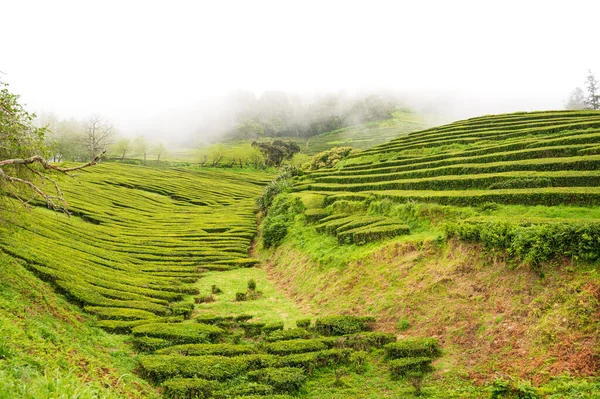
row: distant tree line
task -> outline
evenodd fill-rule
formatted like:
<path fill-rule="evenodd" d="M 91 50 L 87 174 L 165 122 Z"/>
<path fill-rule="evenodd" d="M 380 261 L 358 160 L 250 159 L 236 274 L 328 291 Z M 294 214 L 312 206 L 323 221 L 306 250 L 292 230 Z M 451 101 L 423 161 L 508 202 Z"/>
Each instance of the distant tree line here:
<path fill-rule="evenodd" d="M 596 78 L 592 71 L 588 71 L 588 75 L 586 79 L 586 92 L 579 87 L 574 89 L 564 107 L 569 110 L 581 110 L 585 109 L 592 110 L 600 110 L 600 89 Z"/>
<path fill-rule="evenodd" d="M 68 119 L 60 119 L 50 112 L 36 118 L 36 124 L 45 129 L 45 144 L 51 160 L 56 162 L 71 161 L 88 161 L 98 154 L 105 153 L 107 157 L 123 161 L 126 157 L 134 155 L 142 158 L 144 163 L 150 155 L 159 163 L 167 152 L 166 146 L 161 142 L 152 143 L 145 136 L 141 135 L 132 139 L 120 136 L 110 121 L 105 117 L 94 114 L 84 120 Z"/>
<path fill-rule="evenodd" d="M 250 139 L 254 140 L 263 137 L 301 137 L 306 138 L 326 132 L 357 124 L 390 118 L 392 112 L 398 105 L 398 101 L 392 98 L 384 98 L 378 95 L 371 95 L 359 98 L 349 98 L 343 95 L 329 94 L 316 99 L 312 102 L 306 103 L 294 96 L 280 91 L 267 91 L 258 97 L 250 93 L 239 93 L 236 98 L 232 100 L 233 108 L 231 117 L 232 127 L 227 130 L 226 135 L 229 139 L 235 140 Z"/>

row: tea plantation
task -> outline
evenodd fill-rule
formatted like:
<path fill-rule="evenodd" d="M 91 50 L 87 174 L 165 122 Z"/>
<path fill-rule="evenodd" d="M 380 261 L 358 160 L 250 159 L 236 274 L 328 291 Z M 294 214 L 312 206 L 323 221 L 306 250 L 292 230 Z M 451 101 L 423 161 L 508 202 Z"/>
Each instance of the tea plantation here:
<path fill-rule="evenodd" d="M 481 241 L 490 246 L 503 247 L 533 264 L 554 255 L 568 255 L 591 260 L 600 258 L 600 227 L 597 210 L 600 203 L 600 113 L 592 111 L 559 111 L 509 114 L 474 118 L 410 134 L 350 156 L 331 169 L 322 169 L 309 173 L 296 183 L 295 190 L 305 196 L 309 193 L 322 196 L 322 204 L 307 211 L 307 220 L 316 224 L 316 231 L 336 235 L 340 243 L 362 244 L 375 240 L 409 234 L 411 230 L 420 230 L 416 219 L 406 226 L 408 208 L 413 204 L 432 204 L 443 210 L 446 235 L 474 241 Z M 517 218 L 508 215 L 512 205 L 530 207 Z M 590 210 L 577 215 L 574 210 L 584 207 Z M 460 217 L 449 215 L 451 208 L 456 209 Z M 354 204 L 354 212 L 347 212 L 350 204 Z M 396 206 L 392 204 L 404 204 L 404 208 Z"/>
<path fill-rule="evenodd" d="M 156 168 L 110 163 L 97 165 L 59 181 L 72 216 L 51 211 L 34 201 L 29 212 L 11 198 L 2 203 L 14 209 L 0 225 L 0 263 L 7 271 L 0 279 L 0 398 L 59 397 L 104 398 L 124 397 L 209 398 L 375 398 L 386 397 L 479 398 L 483 397 L 548 398 L 588 398 L 597 393 L 599 297 L 597 265 L 600 258 L 600 112 L 576 111 L 521 113 L 474 118 L 405 135 L 349 156 L 333 167 L 273 181 L 273 173 L 225 169 Z M 266 188 L 280 184 L 284 189 L 263 212 L 262 226 L 258 226 L 256 201 Z M 38 321 L 33 327 L 27 320 L 43 311 L 59 322 Z M 46 364 L 56 357 L 56 378 L 49 378 Z M 537 383 L 538 388 L 502 373 L 506 371 Z M 508 324 L 512 305 L 520 323 Z M 563 274 L 552 275 L 547 268 L 550 263 Z M 77 388 L 89 383 L 93 390 L 82 391 Z M 67 345 L 66 339 L 77 342 L 77 349 Z"/>

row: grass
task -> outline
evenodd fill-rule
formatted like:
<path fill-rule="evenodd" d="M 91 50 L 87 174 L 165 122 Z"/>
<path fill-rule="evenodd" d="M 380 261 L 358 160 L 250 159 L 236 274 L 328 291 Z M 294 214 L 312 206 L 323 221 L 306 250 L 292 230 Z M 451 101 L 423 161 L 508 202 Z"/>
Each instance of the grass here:
<path fill-rule="evenodd" d="M 196 309 L 197 314 L 217 314 L 234 316 L 248 314 L 253 315 L 253 321 L 258 321 L 269 323 L 284 322 L 285 328 L 294 328 L 297 320 L 308 317 L 307 315 L 297 308 L 294 303 L 273 285 L 268 279 L 264 270 L 256 268 L 238 269 L 222 272 L 209 272 L 196 284 L 202 295 L 209 295 L 214 284 L 224 292 L 215 296 L 216 302 L 197 304 Z M 235 301 L 235 293 L 240 292 L 246 292 L 248 283 L 251 279 L 255 281 L 257 286 L 256 290 L 263 293 L 259 299 L 239 302 Z"/>
<path fill-rule="evenodd" d="M 136 366 L 135 354 L 126 343 L 127 337 L 109 334 L 93 326 L 93 319 L 55 293 L 52 287 L 40 280 L 11 257 L 0 252 L 0 355 L 0 398 L 56 398 L 60 397 L 103 398 L 149 398 L 158 397 L 156 391 L 143 380 L 136 376 L 134 370 Z"/>

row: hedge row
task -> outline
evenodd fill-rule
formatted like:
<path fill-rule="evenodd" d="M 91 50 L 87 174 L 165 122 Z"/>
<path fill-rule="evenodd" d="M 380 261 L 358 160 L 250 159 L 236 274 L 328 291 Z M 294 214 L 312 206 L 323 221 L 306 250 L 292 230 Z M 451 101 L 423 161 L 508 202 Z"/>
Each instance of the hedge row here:
<path fill-rule="evenodd" d="M 358 245 L 363 245 L 367 243 L 408 234 L 410 233 L 410 226 L 403 224 L 391 224 L 387 225 L 375 225 L 358 228 L 338 233 L 337 237 L 340 244 L 348 244 L 352 243 Z M 394 223 L 390 221 L 389 223 Z"/>
<path fill-rule="evenodd" d="M 569 157 L 581 155 L 580 151 L 587 146 L 583 144 L 576 145 L 561 145 L 553 147 L 527 148 L 518 150 L 497 152 L 481 155 L 471 155 L 467 152 L 455 154 L 451 153 L 444 157 L 438 160 L 425 159 L 418 162 L 413 162 L 403 161 L 403 163 L 393 162 L 388 162 L 375 166 L 358 169 L 358 168 L 346 168 L 332 175 L 338 176 L 351 175 L 391 173 L 406 171 L 418 170 L 426 168 L 433 168 L 457 164 L 474 164 L 513 161 L 519 161 L 528 159 L 549 158 Z M 592 139 L 596 140 L 600 139 L 600 133 Z M 312 177 L 317 179 L 321 176 L 317 175 Z"/>
<path fill-rule="evenodd" d="M 319 339 L 292 339 L 294 340 L 279 341 L 266 344 L 265 348 L 268 353 L 280 355 L 285 355 L 297 353 L 301 353 L 319 351 L 327 349 L 327 346 Z"/>
<path fill-rule="evenodd" d="M 599 169 L 600 165 L 600 156 L 595 155 L 591 156 L 579 156 L 564 158 L 552 158 L 530 159 L 517 162 L 511 161 L 490 163 L 472 164 L 456 164 L 434 168 L 421 168 L 417 170 L 401 172 L 387 173 L 381 173 L 381 171 L 375 170 L 376 173 L 353 174 L 348 176 L 336 175 L 314 178 L 316 182 L 321 183 L 354 184 L 397 180 L 456 175 L 480 174 L 485 173 L 496 173 L 520 171 L 566 171 L 585 170 L 594 171 Z M 311 185 L 307 186 L 312 189 Z"/>
<path fill-rule="evenodd" d="M 132 328 L 132 332 L 135 337 L 142 336 L 160 338 L 169 340 L 174 344 L 201 343 L 213 342 L 226 332 L 222 329 L 212 325 L 197 323 L 152 323 L 150 324 L 145 324 Z"/>
<path fill-rule="evenodd" d="M 272 342 L 288 340 L 299 339 L 306 339 L 310 337 L 310 332 L 303 328 L 294 328 L 290 329 L 274 331 L 268 335 L 265 339 L 268 342 Z"/>
<path fill-rule="evenodd" d="M 254 345 L 236 344 L 185 344 L 183 345 L 178 345 L 172 346 L 162 349 L 156 351 L 156 354 L 177 354 L 185 356 L 201 356 L 208 355 L 231 356 L 236 356 L 246 354 L 257 353 L 257 349 Z"/>
<path fill-rule="evenodd" d="M 299 390 L 306 379 L 303 369 L 292 367 L 285 367 L 283 368 L 269 368 L 253 371 L 248 373 L 248 377 L 252 380 L 272 386 L 277 393 L 295 393 Z"/>
<path fill-rule="evenodd" d="M 198 377 L 210 380 L 226 380 L 247 372 L 253 370 L 270 367 L 278 364 L 278 356 L 259 354 L 242 355 L 234 357 L 218 356 L 214 355 L 196 356 L 184 356 L 172 355 L 147 355 L 139 358 L 140 368 L 143 376 L 155 382 L 161 382 L 167 379 L 177 377 Z"/>
<path fill-rule="evenodd" d="M 578 259 L 595 260 L 600 258 L 600 223 L 584 221 L 562 221 L 541 223 L 524 220 L 518 221 L 506 219 L 493 219 L 486 221 L 467 221 L 460 223 L 454 223 L 446 225 L 446 232 L 449 237 L 456 237 L 464 240 L 482 242 L 486 247 L 504 249 L 510 254 L 519 258 L 528 264 L 535 265 L 558 256 L 570 256 Z"/>
<path fill-rule="evenodd" d="M 390 343 L 384 346 L 384 350 L 386 359 L 397 359 L 411 357 L 411 358 L 420 357 L 427 357 L 431 358 L 441 355 L 437 340 L 433 338 L 408 338 L 400 341 Z"/>
<path fill-rule="evenodd" d="M 595 187 L 600 186 L 600 172 L 594 171 L 569 171 L 547 172 L 518 172 L 511 172 L 465 175 L 444 176 L 427 178 L 414 179 L 356 184 L 312 184 L 311 189 L 318 191 L 345 191 L 352 192 L 386 190 L 457 190 L 480 189 L 492 189 L 504 186 L 517 188 L 566 187 Z"/>
<path fill-rule="evenodd" d="M 527 139 L 505 144 L 494 143 L 491 145 L 476 149 L 459 152 L 452 152 L 436 155 L 432 155 L 420 157 L 405 157 L 399 156 L 392 160 L 376 163 L 371 162 L 358 165 L 351 165 L 345 166 L 338 172 L 358 171 L 368 169 L 378 169 L 415 164 L 426 164 L 451 158 L 458 159 L 478 159 L 475 157 L 489 154 L 506 155 L 524 150 L 536 149 L 540 151 L 547 150 L 554 151 L 558 147 L 578 145 L 584 144 L 579 151 L 579 155 L 586 152 L 587 145 L 600 141 L 600 133 L 589 133 L 589 131 L 582 131 L 583 134 L 569 135 L 562 135 L 558 138 L 544 140 L 534 139 Z M 322 171 L 310 174 L 310 176 L 332 175 L 337 173 L 334 171 L 326 172 Z"/>
<path fill-rule="evenodd" d="M 317 319 L 314 327 L 317 332 L 325 336 L 339 336 L 367 331 L 371 330 L 375 321 L 374 317 L 348 316 L 340 315 L 342 316 L 328 316 Z"/>

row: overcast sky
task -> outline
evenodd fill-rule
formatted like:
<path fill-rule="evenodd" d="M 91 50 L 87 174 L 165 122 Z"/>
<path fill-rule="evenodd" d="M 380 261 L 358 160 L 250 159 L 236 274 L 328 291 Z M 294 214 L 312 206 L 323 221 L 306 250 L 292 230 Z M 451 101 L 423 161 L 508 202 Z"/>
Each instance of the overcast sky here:
<path fill-rule="evenodd" d="M 0 78 L 9 83 L 31 110 L 55 112 L 58 116 L 82 118 L 93 112 L 106 115 L 123 130 L 136 134 L 152 125 L 184 127 L 174 119 L 188 112 L 197 112 L 197 105 L 233 90 L 251 90 L 258 94 L 268 89 L 298 92 L 389 89 L 410 93 L 422 100 L 445 103 L 446 111 L 458 117 L 497 112 L 562 108 L 564 100 L 575 87 L 583 85 L 589 68 L 600 77 L 600 4 L 596 1 L 365 1 L 221 1 L 122 1 L 0 0 Z"/>

